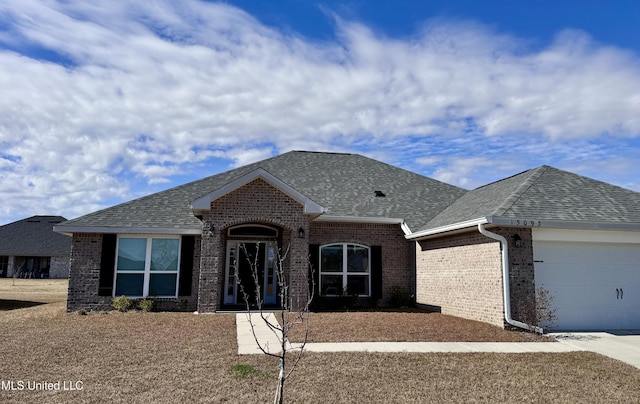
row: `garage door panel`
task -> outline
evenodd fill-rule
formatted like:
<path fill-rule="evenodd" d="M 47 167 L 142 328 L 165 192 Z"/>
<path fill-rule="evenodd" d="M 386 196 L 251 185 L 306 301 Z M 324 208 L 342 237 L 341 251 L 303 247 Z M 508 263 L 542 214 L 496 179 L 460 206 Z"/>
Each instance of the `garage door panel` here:
<path fill-rule="evenodd" d="M 545 256 L 545 262 L 554 263 L 584 264 L 591 265 L 597 264 L 604 265 L 609 265 L 611 262 L 610 257 L 615 255 L 617 264 L 624 264 L 633 266 L 638 264 L 638 245 L 624 245 L 609 243 L 582 243 L 560 242 L 550 242 L 538 241 L 533 244 L 544 244 Z"/>
<path fill-rule="evenodd" d="M 542 241 L 534 240 L 535 279 L 537 287 L 543 286 L 555 295 L 553 303 L 557 308 L 558 321 L 556 329 L 571 330 L 592 330 L 640 328 L 640 244 L 626 244 L 554 241 Z"/>
<path fill-rule="evenodd" d="M 560 307 L 556 313 L 558 317 L 563 319 L 561 330 L 598 330 L 605 329 L 595 325 L 608 322 L 609 310 L 601 307 L 595 307 L 588 311 L 583 310 L 582 308 L 574 307 Z"/>
<path fill-rule="evenodd" d="M 635 269 L 627 266 L 618 266 L 610 265 L 606 267 L 599 266 L 598 270 L 594 270 L 593 266 L 587 266 L 583 264 L 569 264 L 547 263 L 545 259 L 545 263 L 536 263 L 535 267 L 536 271 L 536 283 L 554 284 L 563 285 L 581 285 L 586 286 L 591 285 L 598 286 L 619 287 L 621 281 L 628 285 L 638 282 L 633 273 Z"/>
<path fill-rule="evenodd" d="M 598 285 L 604 282 L 608 282 L 610 278 L 606 272 L 591 274 L 593 276 L 584 276 L 585 272 L 590 270 L 583 264 L 558 263 L 545 261 L 544 264 L 540 263 L 536 263 L 536 279 L 543 283 L 563 284 L 567 285 L 584 284 L 589 284 Z M 558 269 L 563 267 L 563 271 Z"/>
<path fill-rule="evenodd" d="M 558 307 L 566 307 L 574 309 L 582 307 L 589 310 L 593 310 L 604 306 L 608 307 L 612 305 L 611 293 L 607 290 L 603 290 L 602 288 L 597 286 L 571 285 L 554 285 L 551 287 L 544 286 L 554 294 L 554 304 Z M 612 295 L 615 299 L 615 290 Z"/>

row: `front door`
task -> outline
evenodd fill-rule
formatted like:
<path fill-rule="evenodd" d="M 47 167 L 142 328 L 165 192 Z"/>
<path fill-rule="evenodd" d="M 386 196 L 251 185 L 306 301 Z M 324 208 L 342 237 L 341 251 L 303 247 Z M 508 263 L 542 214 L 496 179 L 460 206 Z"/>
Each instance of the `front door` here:
<path fill-rule="evenodd" d="M 255 306 L 259 297 L 264 305 L 277 305 L 277 254 L 276 243 L 272 241 L 250 241 L 228 240 L 227 245 L 227 253 L 224 292 L 224 304 L 231 305 L 243 305 L 248 301 L 250 305 Z"/>

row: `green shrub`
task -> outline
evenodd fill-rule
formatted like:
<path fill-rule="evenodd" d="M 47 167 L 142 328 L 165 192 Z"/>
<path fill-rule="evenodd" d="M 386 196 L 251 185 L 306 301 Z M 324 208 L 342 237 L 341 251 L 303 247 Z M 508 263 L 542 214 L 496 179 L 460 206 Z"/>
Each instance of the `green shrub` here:
<path fill-rule="evenodd" d="M 387 303 L 391 307 L 396 308 L 405 307 L 409 307 L 413 305 L 414 296 L 405 289 L 399 286 L 392 287 Z"/>
<path fill-rule="evenodd" d="M 176 304 L 179 311 L 185 311 L 188 309 L 188 305 L 189 303 L 187 299 L 176 299 Z"/>
<path fill-rule="evenodd" d="M 148 297 L 146 298 L 141 299 L 138 301 L 138 305 L 139 309 L 145 312 L 148 312 L 152 311 L 155 305 L 155 298 L 153 297 Z"/>
<path fill-rule="evenodd" d="M 125 312 L 129 310 L 133 307 L 133 300 L 123 295 L 122 296 L 113 298 L 111 305 L 112 307 L 121 312 Z"/>

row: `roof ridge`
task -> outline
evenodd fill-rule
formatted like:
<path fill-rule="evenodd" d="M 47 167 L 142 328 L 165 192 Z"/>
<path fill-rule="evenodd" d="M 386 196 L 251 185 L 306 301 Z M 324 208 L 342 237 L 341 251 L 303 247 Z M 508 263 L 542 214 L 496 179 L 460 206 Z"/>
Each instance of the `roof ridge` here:
<path fill-rule="evenodd" d="M 335 152 L 316 150 L 292 150 L 289 152 L 304 153 L 324 154 L 343 155 L 354 155 L 354 153 L 344 152 Z M 287 153 L 282 153 L 285 154 Z M 277 157 L 279 156 L 274 156 Z"/>
<path fill-rule="evenodd" d="M 508 210 L 525 194 L 527 190 L 531 188 L 536 181 L 541 177 L 543 173 L 547 171 L 550 167 L 546 165 L 542 165 L 542 166 L 532 169 L 526 171 L 508 178 L 516 177 L 517 175 L 521 175 L 528 172 L 532 172 L 531 176 L 521 183 L 511 195 L 505 199 L 503 203 L 498 206 L 492 215 L 493 216 L 501 216 Z"/>

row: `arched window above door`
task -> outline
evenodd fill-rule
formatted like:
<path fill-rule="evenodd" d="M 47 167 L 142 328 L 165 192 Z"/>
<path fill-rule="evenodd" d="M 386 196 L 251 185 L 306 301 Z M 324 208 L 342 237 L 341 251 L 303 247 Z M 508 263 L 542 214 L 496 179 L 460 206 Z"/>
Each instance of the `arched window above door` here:
<path fill-rule="evenodd" d="M 273 227 L 264 225 L 256 224 L 246 224 L 234 226 L 228 229 L 228 237 L 239 237 L 262 238 L 276 238 L 278 235 L 278 229 Z"/>

